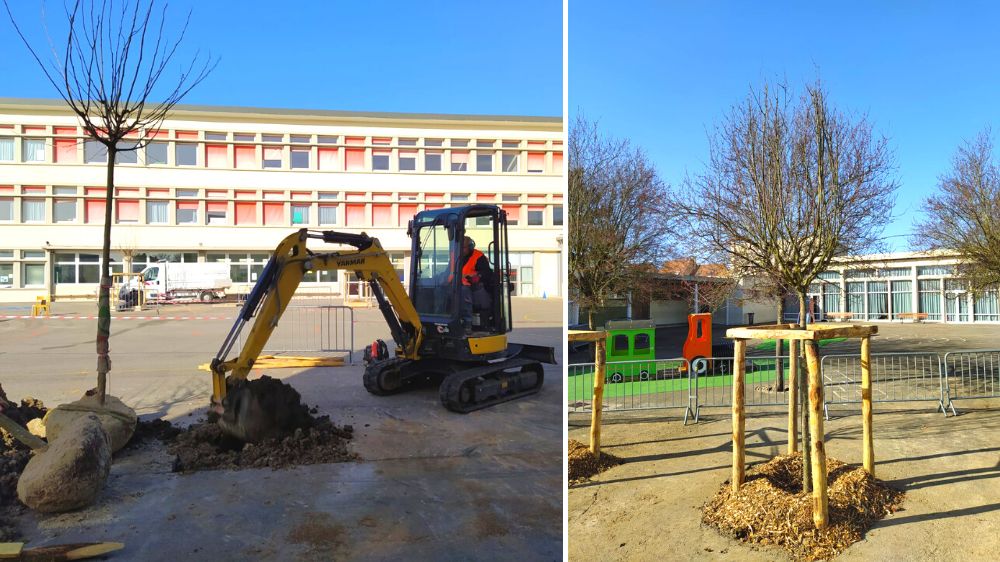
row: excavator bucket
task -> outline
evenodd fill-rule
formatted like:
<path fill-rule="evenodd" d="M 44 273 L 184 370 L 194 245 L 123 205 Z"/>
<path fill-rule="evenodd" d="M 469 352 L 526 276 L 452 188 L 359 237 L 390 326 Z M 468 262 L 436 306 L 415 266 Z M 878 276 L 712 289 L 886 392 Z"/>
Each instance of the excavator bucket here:
<path fill-rule="evenodd" d="M 280 438 L 290 434 L 299 428 L 308 428 L 312 423 L 312 419 L 298 392 L 290 386 L 270 377 L 265 376 L 251 381 L 238 381 L 227 384 L 227 393 L 222 402 L 217 423 L 224 432 L 244 442 L 258 443 L 271 438 Z"/>

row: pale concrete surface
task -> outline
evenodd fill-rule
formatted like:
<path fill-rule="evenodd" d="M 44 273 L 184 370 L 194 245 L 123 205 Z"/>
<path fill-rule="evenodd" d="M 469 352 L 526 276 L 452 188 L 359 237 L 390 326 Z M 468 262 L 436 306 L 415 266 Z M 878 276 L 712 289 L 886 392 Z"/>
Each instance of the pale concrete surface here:
<path fill-rule="evenodd" d="M 284 470 L 211 471 L 179 476 L 170 472 L 170 459 L 160 447 L 124 453 L 115 459 L 108 487 L 95 507 L 56 517 L 29 515 L 23 521 L 26 538 L 34 544 L 99 540 L 125 541 L 121 560 L 233 559 L 491 559 L 558 560 L 562 552 L 562 365 L 547 366 L 545 387 L 538 395 L 466 415 L 446 411 L 431 388 L 389 397 L 370 396 L 361 385 L 361 366 L 266 371 L 291 383 L 306 401 L 340 424 L 353 424 L 356 436 L 350 448 L 364 458 L 360 463 L 317 465 Z M 195 368 L 213 357 L 232 323 L 228 320 L 121 320 L 113 322 L 111 391 L 146 417 L 162 415 L 178 424 L 194 421 L 203 414 L 210 390 L 208 373 Z M 11 398 L 33 395 L 50 406 L 74 399 L 95 384 L 93 345 L 96 320 L 0 320 L 0 381 Z M 554 346 L 561 358 L 562 300 L 516 299 L 514 341 Z M 358 310 L 355 319 L 357 350 L 375 337 L 389 338 L 378 310 Z M 236 316 L 233 305 L 190 305 L 191 314 Z"/>

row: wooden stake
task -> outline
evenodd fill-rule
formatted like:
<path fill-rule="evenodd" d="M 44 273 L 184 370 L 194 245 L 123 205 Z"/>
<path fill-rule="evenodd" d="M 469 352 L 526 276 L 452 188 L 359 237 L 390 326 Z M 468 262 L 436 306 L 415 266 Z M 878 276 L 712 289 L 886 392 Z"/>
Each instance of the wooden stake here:
<path fill-rule="evenodd" d="M 798 340 L 789 340 L 789 375 L 787 378 L 788 395 L 789 399 L 788 422 L 788 443 L 787 450 L 788 454 L 792 454 L 798 451 L 798 425 L 797 427 L 799 382 L 798 383 L 799 344 Z"/>
<path fill-rule="evenodd" d="M 870 337 L 862 337 L 861 342 L 861 369 L 862 379 L 861 383 L 862 405 L 863 437 L 863 467 L 870 475 L 874 476 L 874 458 L 872 424 L 872 405 Z"/>
<path fill-rule="evenodd" d="M 601 338 L 595 342 L 595 365 L 594 382 L 592 400 L 592 419 L 590 431 L 590 451 L 596 456 L 600 457 L 600 428 L 603 403 L 603 396 L 606 368 L 605 364 L 606 356 L 606 338 Z"/>
<path fill-rule="evenodd" d="M 740 487 L 745 480 L 745 416 L 744 403 L 745 389 L 744 385 L 745 377 L 745 364 L 746 340 L 736 339 L 734 347 L 734 364 L 732 404 L 733 454 L 732 476 L 731 480 L 733 492 L 738 492 Z"/>
<path fill-rule="evenodd" d="M 817 529 L 824 529 L 828 522 L 827 477 L 823 422 L 823 386 L 821 377 L 817 346 L 814 341 L 806 341 L 805 345 L 809 382 L 809 420 L 812 455 L 811 461 L 813 488 L 812 492 L 813 500 L 813 520 Z"/>

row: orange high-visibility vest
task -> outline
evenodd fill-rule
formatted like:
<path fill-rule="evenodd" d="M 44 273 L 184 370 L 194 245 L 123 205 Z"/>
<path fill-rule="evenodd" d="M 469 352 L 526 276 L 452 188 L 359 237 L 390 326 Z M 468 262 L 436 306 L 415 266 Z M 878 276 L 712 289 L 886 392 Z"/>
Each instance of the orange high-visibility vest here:
<path fill-rule="evenodd" d="M 466 277 L 477 274 L 476 268 L 476 264 L 480 258 L 485 256 L 482 252 L 476 249 L 473 249 L 469 258 L 465 263 L 462 269 L 462 283 L 465 285 L 471 285 Z"/>

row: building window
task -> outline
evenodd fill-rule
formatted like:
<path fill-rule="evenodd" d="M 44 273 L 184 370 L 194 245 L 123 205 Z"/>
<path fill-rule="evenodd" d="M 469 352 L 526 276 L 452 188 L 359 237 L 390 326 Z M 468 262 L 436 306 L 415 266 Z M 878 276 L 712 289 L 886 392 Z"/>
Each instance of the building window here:
<path fill-rule="evenodd" d="M 388 171 L 390 168 L 390 157 L 391 151 L 374 149 L 372 157 L 373 170 L 378 171 Z"/>
<path fill-rule="evenodd" d="M 13 263 L 0 263 L 0 287 L 5 288 L 9 288 L 13 287 Z"/>
<path fill-rule="evenodd" d="M 416 171 L 417 154 L 416 151 L 401 150 L 399 153 L 399 171 Z"/>
<path fill-rule="evenodd" d="M 115 164 L 135 164 L 138 162 L 137 145 L 137 141 L 123 140 L 125 141 L 119 141 L 116 145 L 116 149 Z"/>
<path fill-rule="evenodd" d="M 177 202 L 176 219 L 177 224 L 198 224 L 198 203 L 193 201 L 181 201 Z"/>
<path fill-rule="evenodd" d="M 206 224 L 211 225 L 223 225 L 227 224 L 227 208 L 228 204 L 225 202 L 206 202 Z"/>
<path fill-rule="evenodd" d="M 77 203 L 75 199 L 55 199 L 53 205 L 53 218 L 54 222 L 75 222 L 77 218 Z"/>
<path fill-rule="evenodd" d="M 337 205 L 326 205 L 320 204 L 318 210 L 318 217 L 319 225 L 324 226 L 337 224 Z"/>
<path fill-rule="evenodd" d="M 282 167 L 283 155 L 283 146 L 264 146 L 262 164 L 264 169 L 273 169 Z M 262 135 L 263 142 L 268 143 L 279 143 L 283 141 L 283 135 Z"/>
<path fill-rule="evenodd" d="M 529 207 L 527 217 L 527 224 L 530 226 L 542 226 L 544 223 L 544 207 Z"/>
<path fill-rule="evenodd" d="M 450 196 L 451 201 L 464 202 L 469 201 L 469 194 L 451 194 L 451 198 Z"/>
<path fill-rule="evenodd" d="M 22 263 L 22 287 L 26 288 L 33 287 L 44 287 L 44 281 L 45 263 Z"/>
<path fill-rule="evenodd" d="M 425 171 L 441 171 L 442 167 L 442 152 L 433 152 L 429 151 L 425 153 Z"/>
<path fill-rule="evenodd" d="M 501 198 L 502 202 L 516 202 L 520 201 L 520 194 L 502 194 Z"/>
<path fill-rule="evenodd" d="M 339 136 L 329 136 L 319 135 L 317 140 L 318 144 L 337 144 L 339 140 Z"/>
<path fill-rule="evenodd" d="M 563 226 L 563 209 L 562 205 L 554 205 L 553 208 L 553 226 Z"/>
<path fill-rule="evenodd" d="M 100 257 L 96 254 L 71 254 L 55 254 L 54 259 L 55 265 L 53 271 L 55 284 L 96 283 L 100 282 Z"/>
<path fill-rule="evenodd" d="M 227 134 L 223 132 L 205 132 L 205 140 L 223 140 L 221 141 L 227 140 Z"/>
<path fill-rule="evenodd" d="M 41 162 L 45 161 L 45 141 L 42 139 L 23 139 L 22 150 L 22 161 L 27 162 Z"/>
<path fill-rule="evenodd" d="M 53 140 L 54 148 L 54 158 L 57 163 L 77 163 L 78 158 L 77 141 L 75 138 L 62 138 Z M 60 135 L 60 128 L 55 131 Z M 75 130 L 71 129 L 74 132 L 65 134 L 75 134 Z"/>
<path fill-rule="evenodd" d="M 476 172 L 493 172 L 493 151 L 480 151 L 477 151 L 476 162 Z"/>
<path fill-rule="evenodd" d="M 86 139 L 84 142 L 84 159 L 85 163 L 107 163 L 107 150 L 104 144 L 94 139 Z"/>
<path fill-rule="evenodd" d="M 928 313 L 927 320 L 941 320 L 941 279 L 933 280 L 918 280 L 919 312 Z"/>
<path fill-rule="evenodd" d="M 309 224 L 309 217 L 310 205 L 306 204 L 291 204 L 292 222 L 293 225 L 305 225 Z"/>
<path fill-rule="evenodd" d="M 502 171 L 505 173 L 515 173 L 519 171 L 519 154 L 515 152 L 502 152 Z"/>
<path fill-rule="evenodd" d="M 21 218 L 22 222 L 44 222 L 45 218 L 45 201 L 40 199 L 22 199 L 22 214 Z"/>
<path fill-rule="evenodd" d="M 468 167 L 469 151 L 453 151 L 451 153 L 451 172 L 463 172 L 468 171 Z"/>
<path fill-rule="evenodd" d="M 168 220 L 168 201 L 147 201 L 146 206 L 146 222 L 149 224 L 167 224 Z"/>
<path fill-rule="evenodd" d="M 310 156 L 310 149 L 306 148 L 293 148 L 290 152 L 290 167 L 293 169 L 307 169 L 311 166 L 309 164 Z"/>
<path fill-rule="evenodd" d="M 14 161 L 14 139 L 10 138 L 0 138 L 0 161 Z"/>
<path fill-rule="evenodd" d="M 346 137 L 345 142 L 350 147 L 345 149 L 345 171 L 363 171 L 365 163 L 365 149 L 363 146 L 365 143 L 365 137 Z"/>
<path fill-rule="evenodd" d="M 179 166 L 195 166 L 197 158 L 197 145 L 190 143 L 175 143 L 175 164 Z"/>
<path fill-rule="evenodd" d="M 164 142 L 152 142 L 147 145 L 145 150 L 146 158 L 146 164 L 150 165 L 167 164 L 168 148 L 168 143 Z"/>
<path fill-rule="evenodd" d="M 0 221 L 13 221 L 13 199 L 6 197 L 0 197 Z"/>

